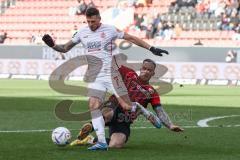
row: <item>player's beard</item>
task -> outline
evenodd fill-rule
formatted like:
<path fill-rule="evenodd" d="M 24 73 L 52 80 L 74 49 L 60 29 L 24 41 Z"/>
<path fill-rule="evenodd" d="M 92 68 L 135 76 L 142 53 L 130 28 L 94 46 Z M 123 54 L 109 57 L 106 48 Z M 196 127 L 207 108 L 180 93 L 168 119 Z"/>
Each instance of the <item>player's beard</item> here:
<path fill-rule="evenodd" d="M 96 31 L 101 25 L 101 23 L 95 26 L 91 26 L 90 28 L 92 31 Z"/>

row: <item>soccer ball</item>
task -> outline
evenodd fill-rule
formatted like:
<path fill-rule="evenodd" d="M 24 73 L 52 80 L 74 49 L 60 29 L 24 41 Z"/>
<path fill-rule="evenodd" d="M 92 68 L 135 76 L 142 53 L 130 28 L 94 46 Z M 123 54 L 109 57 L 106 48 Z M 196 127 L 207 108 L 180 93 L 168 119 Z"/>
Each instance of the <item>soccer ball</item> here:
<path fill-rule="evenodd" d="M 54 129 L 52 133 L 52 141 L 56 144 L 60 146 L 63 146 L 68 144 L 70 139 L 71 139 L 71 134 L 69 130 L 67 128 L 63 127 L 59 127 L 55 129 Z"/>

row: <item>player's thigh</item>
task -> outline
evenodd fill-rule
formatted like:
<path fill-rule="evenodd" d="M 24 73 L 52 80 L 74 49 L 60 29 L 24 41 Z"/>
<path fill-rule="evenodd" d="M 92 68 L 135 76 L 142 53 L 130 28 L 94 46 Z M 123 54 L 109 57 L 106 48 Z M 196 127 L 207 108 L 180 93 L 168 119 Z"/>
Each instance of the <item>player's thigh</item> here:
<path fill-rule="evenodd" d="M 110 138 L 109 147 L 112 148 L 122 148 L 124 145 L 126 141 L 126 135 L 122 133 L 113 133 Z"/>
<path fill-rule="evenodd" d="M 110 142 L 110 147 L 121 148 L 123 147 L 126 142 L 127 142 L 130 135 L 130 124 L 126 122 L 119 122 L 118 119 L 114 119 L 109 127 L 109 132 L 110 140 L 111 144 Z"/>
<path fill-rule="evenodd" d="M 95 109 L 99 108 L 105 98 L 106 92 L 106 86 L 103 85 L 105 84 L 100 81 L 96 81 L 92 83 L 89 83 L 88 86 L 88 90 L 89 104 L 89 108 L 91 109 Z"/>
<path fill-rule="evenodd" d="M 105 123 L 108 123 L 112 120 L 114 113 L 113 109 L 108 107 L 103 107 L 105 108 L 101 108 L 103 109 L 101 110 L 104 117 Z"/>
<path fill-rule="evenodd" d="M 132 103 L 130 99 L 128 94 L 124 94 L 126 95 L 122 95 L 118 97 L 117 96 L 118 101 L 123 109 L 127 110 L 131 110 L 132 106 Z"/>
<path fill-rule="evenodd" d="M 94 96 L 90 97 L 89 98 L 89 108 L 91 111 L 94 110 L 99 109 L 102 103 L 101 99 L 97 97 L 92 97 Z"/>

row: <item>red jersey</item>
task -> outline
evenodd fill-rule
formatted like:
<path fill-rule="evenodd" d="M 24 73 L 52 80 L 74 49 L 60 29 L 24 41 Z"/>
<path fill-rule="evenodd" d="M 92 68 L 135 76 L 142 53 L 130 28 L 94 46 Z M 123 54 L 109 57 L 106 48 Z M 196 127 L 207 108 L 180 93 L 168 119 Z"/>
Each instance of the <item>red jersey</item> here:
<path fill-rule="evenodd" d="M 125 85 L 128 91 L 128 94 L 132 102 L 137 102 L 139 103 L 146 108 L 149 103 L 154 107 L 160 105 L 160 99 L 159 95 L 153 87 L 149 84 L 144 84 L 139 78 L 139 77 L 135 71 L 131 69 L 124 66 L 119 67 L 119 71 L 121 75 Z M 115 96 L 111 96 L 110 99 L 114 98 L 116 100 Z"/>

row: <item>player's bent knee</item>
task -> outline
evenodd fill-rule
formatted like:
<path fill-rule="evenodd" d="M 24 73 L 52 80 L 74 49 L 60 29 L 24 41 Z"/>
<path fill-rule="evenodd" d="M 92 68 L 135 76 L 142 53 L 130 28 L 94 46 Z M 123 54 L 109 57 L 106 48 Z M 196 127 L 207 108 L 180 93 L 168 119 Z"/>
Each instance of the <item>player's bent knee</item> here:
<path fill-rule="evenodd" d="M 114 143 L 110 143 L 109 146 L 111 148 L 119 148 L 117 149 L 123 148 L 125 143 L 113 142 Z"/>
<path fill-rule="evenodd" d="M 114 133 L 111 137 L 111 139 L 109 145 L 110 148 L 120 148 L 124 147 L 124 146 L 126 140 L 126 136 L 122 133 Z"/>
<path fill-rule="evenodd" d="M 115 148 L 119 149 L 123 148 L 123 145 L 121 145 L 117 144 L 119 145 L 108 146 L 111 148 Z"/>

